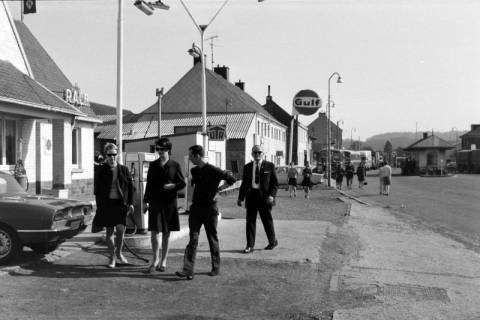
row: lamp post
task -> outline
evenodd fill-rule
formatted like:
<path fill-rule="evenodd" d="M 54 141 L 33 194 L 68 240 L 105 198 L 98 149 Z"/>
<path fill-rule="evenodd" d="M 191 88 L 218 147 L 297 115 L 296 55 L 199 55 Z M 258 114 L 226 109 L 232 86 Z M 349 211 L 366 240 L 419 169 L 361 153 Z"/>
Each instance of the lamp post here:
<path fill-rule="evenodd" d="M 350 148 L 353 148 L 353 132 L 356 132 L 356 128 L 351 128 L 351 134 L 350 139 L 351 143 L 350 144 Z"/>
<path fill-rule="evenodd" d="M 330 85 L 331 79 L 335 76 L 337 76 L 337 83 L 343 83 L 343 81 L 339 73 L 337 72 L 333 72 L 335 73 L 332 73 L 328 80 L 328 93 L 327 114 L 327 181 L 329 188 L 331 185 L 331 180 L 330 182 L 331 176 L 331 140 L 330 117 L 331 119 L 330 112 L 331 97 L 330 90 Z"/>
<path fill-rule="evenodd" d="M 159 90 L 160 89 L 156 88 L 156 95 L 158 98 L 158 138 L 162 137 L 161 136 L 161 119 L 162 101 L 164 93 L 164 89 L 163 87 Z"/>

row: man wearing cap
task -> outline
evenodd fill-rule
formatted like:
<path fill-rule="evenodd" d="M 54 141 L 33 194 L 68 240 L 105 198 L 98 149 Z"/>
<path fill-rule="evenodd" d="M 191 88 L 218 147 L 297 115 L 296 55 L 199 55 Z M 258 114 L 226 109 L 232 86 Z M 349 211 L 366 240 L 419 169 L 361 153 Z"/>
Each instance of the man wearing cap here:
<path fill-rule="evenodd" d="M 259 213 L 269 242 L 264 250 L 273 250 L 278 244 L 275 234 L 273 219 L 271 213 L 278 187 L 278 183 L 274 164 L 266 160 L 262 160 L 263 150 L 260 145 L 254 145 L 252 149 L 252 155 L 253 161 L 248 163 L 244 166 L 242 182 L 239 192 L 237 203 L 240 207 L 245 199 L 246 215 L 247 213 L 246 224 L 246 234 L 247 244 L 244 253 L 253 253 L 255 242 L 257 212 Z"/>

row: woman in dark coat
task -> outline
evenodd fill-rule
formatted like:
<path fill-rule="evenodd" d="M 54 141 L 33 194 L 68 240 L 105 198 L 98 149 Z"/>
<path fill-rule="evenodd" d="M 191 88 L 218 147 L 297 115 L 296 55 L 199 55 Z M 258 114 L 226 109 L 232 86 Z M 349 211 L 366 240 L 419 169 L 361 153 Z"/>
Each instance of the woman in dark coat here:
<path fill-rule="evenodd" d="M 160 155 L 158 159 L 150 163 L 147 175 L 147 180 L 144 198 L 145 206 L 149 210 L 148 221 L 148 229 L 151 233 L 151 239 L 153 258 L 152 263 L 146 273 L 152 273 L 156 270 L 163 272 L 165 271 L 168 252 L 169 238 L 171 231 L 180 231 L 180 226 L 177 205 L 177 192 L 185 187 L 185 180 L 180 165 L 169 158 L 169 152 L 171 151 L 172 145 L 168 138 L 160 138 L 155 143 L 155 150 Z M 162 252 L 161 261 L 159 258 L 159 233 L 162 233 Z"/>
<path fill-rule="evenodd" d="M 104 148 L 106 159 L 105 163 L 99 166 L 95 178 L 94 186 L 97 209 L 94 220 L 94 224 L 99 227 L 106 227 L 106 240 L 110 253 L 110 262 L 107 266 L 110 268 L 115 268 L 117 260 L 121 263 L 125 264 L 129 263 L 122 254 L 122 249 L 127 215 L 133 211 L 133 185 L 130 173 L 126 166 L 117 163 L 117 154 L 118 150 L 116 145 L 112 143 L 107 143 Z M 114 240 L 114 230 L 116 231 Z"/>
<path fill-rule="evenodd" d="M 366 175 L 366 170 L 365 161 L 366 160 L 362 159 L 357 169 L 357 172 L 356 172 L 359 184 L 359 188 L 363 190 L 363 186 L 367 183 L 365 183 Z"/>
<path fill-rule="evenodd" d="M 311 177 L 313 173 L 308 161 L 306 161 L 306 165 L 302 172 L 303 180 L 302 179 L 302 184 L 305 194 L 305 198 L 309 199 L 309 196 L 310 190 L 312 186 Z"/>

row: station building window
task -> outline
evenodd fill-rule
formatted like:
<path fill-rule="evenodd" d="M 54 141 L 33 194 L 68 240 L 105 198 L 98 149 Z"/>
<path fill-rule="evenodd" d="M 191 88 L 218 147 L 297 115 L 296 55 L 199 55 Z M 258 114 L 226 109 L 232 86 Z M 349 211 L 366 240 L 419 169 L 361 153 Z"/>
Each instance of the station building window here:
<path fill-rule="evenodd" d="M 0 118 L 0 165 L 13 165 L 16 163 L 17 149 L 17 143 L 16 145 L 17 137 L 17 121 L 10 119 Z"/>
<path fill-rule="evenodd" d="M 80 148 L 81 144 L 81 132 L 80 128 L 74 128 L 72 131 L 72 164 L 74 168 L 79 168 L 80 166 L 80 156 L 81 152 Z"/>

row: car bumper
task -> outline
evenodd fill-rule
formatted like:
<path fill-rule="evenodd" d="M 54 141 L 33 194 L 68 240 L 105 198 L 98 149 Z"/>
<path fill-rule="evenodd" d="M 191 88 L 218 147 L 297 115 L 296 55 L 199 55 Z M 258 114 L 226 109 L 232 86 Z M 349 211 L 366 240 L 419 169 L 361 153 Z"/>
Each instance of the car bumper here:
<path fill-rule="evenodd" d="M 84 231 L 94 218 L 90 215 L 82 218 L 83 219 L 72 220 L 65 223 L 64 224 L 60 224 L 55 227 L 51 229 L 37 230 L 16 230 L 22 243 L 26 246 L 38 244 L 61 243 L 68 239 L 73 237 Z"/>

